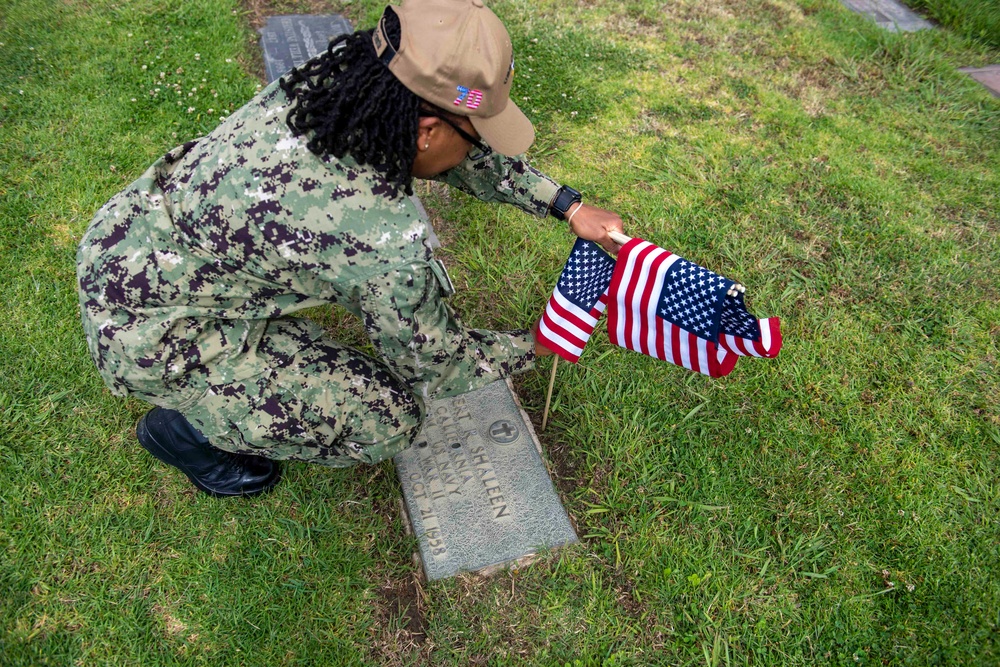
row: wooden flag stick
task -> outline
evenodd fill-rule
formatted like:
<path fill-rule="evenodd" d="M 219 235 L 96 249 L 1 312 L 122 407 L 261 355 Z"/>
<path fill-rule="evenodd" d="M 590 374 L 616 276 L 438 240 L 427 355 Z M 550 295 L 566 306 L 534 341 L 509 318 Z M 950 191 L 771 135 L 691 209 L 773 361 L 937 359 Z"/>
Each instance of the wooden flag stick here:
<path fill-rule="evenodd" d="M 541 430 L 544 431 L 547 423 L 547 419 L 550 405 L 550 402 L 553 390 L 557 366 L 559 358 L 557 355 L 554 355 L 545 404 L 544 409 Z"/>
<path fill-rule="evenodd" d="M 611 231 L 607 233 L 611 239 L 620 245 L 624 245 L 633 239 L 619 232 Z M 734 283 L 727 293 L 730 296 L 735 296 L 739 293 L 745 293 L 746 288 L 742 284 Z"/>

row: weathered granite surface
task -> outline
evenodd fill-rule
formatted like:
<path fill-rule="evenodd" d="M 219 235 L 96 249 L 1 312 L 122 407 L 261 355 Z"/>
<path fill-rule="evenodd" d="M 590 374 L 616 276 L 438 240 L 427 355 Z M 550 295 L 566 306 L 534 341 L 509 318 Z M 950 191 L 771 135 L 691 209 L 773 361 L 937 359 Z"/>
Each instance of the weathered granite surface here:
<path fill-rule="evenodd" d="M 352 24 L 341 15 L 289 15 L 268 17 L 266 24 L 260 31 L 266 72 L 268 83 L 272 82 L 293 68 L 302 65 L 308 60 L 326 49 L 330 40 L 338 35 L 353 32 Z"/>
<path fill-rule="evenodd" d="M 851 10 L 867 16 L 889 31 L 911 32 L 933 28 L 933 24 L 924 19 L 904 5 L 896 0 L 841 0 L 841 2 Z"/>
<path fill-rule="evenodd" d="M 462 572 L 489 571 L 499 567 L 514 566 L 539 551 L 577 542 L 577 537 L 548 474 L 533 429 L 517 403 L 509 383 L 500 381 L 475 392 L 431 403 L 425 425 L 412 447 L 394 458 L 411 527 L 417 537 L 423 569 L 428 579 L 442 579 Z"/>
<path fill-rule="evenodd" d="M 958 70 L 966 73 L 986 87 L 994 96 L 1000 97 L 1000 65 L 993 65 L 981 68 L 961 68 Z"/>

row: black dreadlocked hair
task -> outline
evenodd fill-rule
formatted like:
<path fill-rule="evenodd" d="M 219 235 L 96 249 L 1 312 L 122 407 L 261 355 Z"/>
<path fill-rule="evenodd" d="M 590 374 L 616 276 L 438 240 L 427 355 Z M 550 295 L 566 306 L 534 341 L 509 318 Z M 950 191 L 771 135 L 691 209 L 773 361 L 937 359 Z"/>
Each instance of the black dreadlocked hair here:
<path fill-rule="evenodd" d="M 321 157 L 328 154 L 341 158 L 348 154 L 360 164 L 370 165 L 383 173 L 397 195 L 402 191 L 412 196 L 412 167 L 415 157 L 421 99 L 402 84 L 377 57 L 372 41 L 372 30 L 340 36 L 333 40 L 325 53 L 294 69 L 279 84 L 294 104 L 286 122 L 296 136 L 308 135 L 307 149 Z M 386 33 L 394 47 L 399 48 L 400 24 L 395 12 L 386 12 Z"/>

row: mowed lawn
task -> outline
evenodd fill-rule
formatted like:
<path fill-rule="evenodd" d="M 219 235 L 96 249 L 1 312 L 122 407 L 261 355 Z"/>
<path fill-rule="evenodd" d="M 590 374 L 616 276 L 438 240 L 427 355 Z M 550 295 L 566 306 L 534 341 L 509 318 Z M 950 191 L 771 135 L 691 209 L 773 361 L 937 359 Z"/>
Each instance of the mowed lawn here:
<path fill-rule="evenodd" d="M 291 464 L 272 495 L 248 501 L 210 499 L 137 446 L 133 425 L 149 406 L 111 397 L 93 369 L 78 320 L 74 250 L 94 211 L 169 148 L 204 133 L 255 94 L 261 69 L 253 26 L 263 13 L 342 11 L 363 28 L 375 24 L 380 2 L 185 0 L 0 0 L 0 559 L 0 665 L 126 665 L 983 665 L 1000 664 L 1000 374 L 1000 101 L 955 68 L 1000 63 L 1000 50 L 944 29 L 900 35 L 886 33 L 834 0 L 504 0 L 490 4 L 509 27 L 516 49 L 515 99 L 537 125 L 534 164 L 625 218 L 626 230 L 744 283 L 752 312 L 781 318 L 786 343 L 778 360 L 743 360 L 729 378 L 712 380 L 612 346 L 599 329 L 578 366 L 560 364 L 549 427 L 539 436 L 582 542 L 516 572 L 430 583 L 420 580 L 398 510 L 400 491 L 391 464 L 345 471 Z M 422 184 L 417 189 L 433 213 L 458 293 L 452 300 L 469 326 L 527 327 L 539 314 L 574 240 L 563 225 Z M 540 421 L 550 361 L 517 382 L 526 410 Z M 357 325 L 338 310 L 311 313 L 353 344 L 365 345 Z"/>

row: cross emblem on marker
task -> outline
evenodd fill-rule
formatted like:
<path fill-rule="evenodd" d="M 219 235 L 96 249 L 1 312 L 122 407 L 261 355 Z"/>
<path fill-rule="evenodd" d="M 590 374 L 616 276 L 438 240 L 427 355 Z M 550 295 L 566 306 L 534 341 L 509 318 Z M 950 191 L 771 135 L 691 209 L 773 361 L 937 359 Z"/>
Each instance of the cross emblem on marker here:
<path fill-rule="evenodd" d="M 490 426 L 489 433 L 492 439 L 501 444 L 507 444 L 512 442 L 518 438 L 519 433 L 518 429 L 506 420 L 500 420 L 495 422 Z"/>

